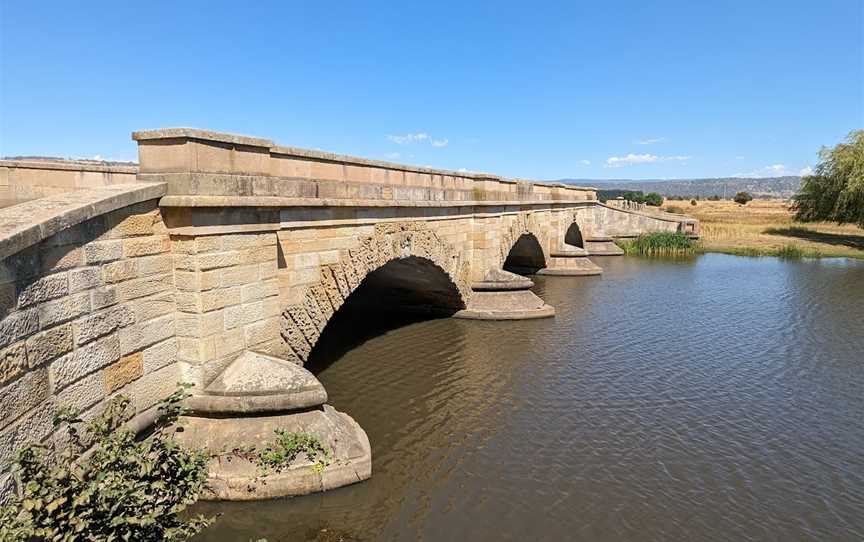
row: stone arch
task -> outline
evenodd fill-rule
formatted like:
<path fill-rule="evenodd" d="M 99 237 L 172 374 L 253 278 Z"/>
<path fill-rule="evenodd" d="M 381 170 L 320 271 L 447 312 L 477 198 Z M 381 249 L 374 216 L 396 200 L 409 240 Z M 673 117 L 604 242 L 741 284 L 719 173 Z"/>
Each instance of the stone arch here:
<path fill-rule="evenodd" d="M 523 212 L 517 214 L 507 228 L 501 238 L 501 242 L 499 246 L 499 261 L 502 268 L 511 252 L 523 236 L 530 236 L 536 239 L 542 254 L 543 268 L 547 265 L 550 257 L 549 250 L 549 233 L 546 229 L 539 226 L 531 213 Z"/>
<path fill-rule="evenodd" d="M 506 271 L 525 275 L 528 274 L 533 274 L 547 266 L 547 261 L 542 246 L 536 236 L 532 233 L 526 232 L 519 237 L 511 248 L 501 267 Z"/>
<path fill-rule="evenodd" d="M 287 307 L 282 312 L 281 335 L 299 363 L 305 363 L 329 320 L 358 288 L 368 276 L 391 263 L 413 259 L 441 272 L 455 289 L 454 293 L 463 308 L 467 305 L 471 292 L 469 284 L 469 262 L 451 245 L 444 242 L 424 224 L 412 222 L 408 223 L 388 223 L 376 225 L 373 235 L 361 239 L 357 246 L 346 251 L 338 263 L 320 266 L 321 278 L 318 283 L 307 287 L 301 302 Z"/>
<path fill-rule="evenodd" d="M 563 239 L 564 244 L 582 248 L 584 248 L 584 234 L 577 221 L 573 220 L 568 226 Z"/>

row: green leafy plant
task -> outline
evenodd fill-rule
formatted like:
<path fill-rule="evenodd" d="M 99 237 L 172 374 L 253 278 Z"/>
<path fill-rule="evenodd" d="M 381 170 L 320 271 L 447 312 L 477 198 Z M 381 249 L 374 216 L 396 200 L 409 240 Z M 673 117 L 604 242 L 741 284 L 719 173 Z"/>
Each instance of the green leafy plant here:
<path fill-rule="evenodd" d="M 306 433 L 291 432 L 277 428 L 274 432 L 277 438 L 258 453 L 258 467 L 266 472 L 280 472 L 289 466 L 301 453 L 305 454 L 306 458 L 313 463 L 313 470 L 320 472 L 329 464 L 330 454 L 319 439 Z"/>
<path fill-rule="evenodd" d="M 120 540 L 177 541 L 186 540 L 210 524 L 213 518 L 183 516 L 187 506 L 196 500 L 207 479 L 207 457 L 204 452 L 182 449 L 173 438 L 177 420 L 183 412 L 182 402 L 187 396 L 186 385 L 182 385 L 159 408 L 160 415 L 153 431 L 146 439 L 140 439 L 124 425 L 128 418 L 129 397 L 118 396 L 109 401 L 103 412 L 85 425 L 77 411 L 67 408 L 58 410 L 53 420 L 59 436 L 65 433 L 66 441 L 62 446 L 56 438 L 50 446 L 30 444 L 18 451 L 13 467 L 20 482 L 20 491 L 0 511 L 0 540 L 54 540 L 61 541 Z"/>

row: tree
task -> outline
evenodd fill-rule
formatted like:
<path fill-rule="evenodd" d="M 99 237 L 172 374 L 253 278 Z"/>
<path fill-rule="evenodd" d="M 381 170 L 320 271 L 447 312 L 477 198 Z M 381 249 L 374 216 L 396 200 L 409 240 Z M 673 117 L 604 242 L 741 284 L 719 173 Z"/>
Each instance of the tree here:
<path fill-rule="evenodd" d="M 663 198 L 660 194 L 655 192 L 651 192 L 644 196 L 644 202 L 648 205 L 657 207 L 661 206 L 663 202 Z"/>
<path fill-rule="evenodd" d="M 840 223 L 854 223 L 864 228 L 864 130 L 856 130 L 849 133 L 845 142 L 830 148 L 823 147 L 819 154 L 819 161 L 814 170 L 813 174 L 805 176 L 800 191 L 794 198 L 794 207 L 796 211 L 796 219 L 802 221 L 832 221 Z"/>
<path fill-rule="evenodd" d="M 754 198 L 752 196 L 749 192 L 742 191 L 735 194 L 733 201 L 742 205 L 745 205 Z"/>

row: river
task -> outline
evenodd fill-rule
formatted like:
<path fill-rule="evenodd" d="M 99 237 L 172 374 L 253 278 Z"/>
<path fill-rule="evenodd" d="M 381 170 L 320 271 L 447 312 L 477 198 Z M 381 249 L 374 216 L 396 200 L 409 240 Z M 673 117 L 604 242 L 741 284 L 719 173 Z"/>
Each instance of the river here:
<path fill-rule="evenodd" d="M 489 322 L 446 319 L 418 322 L 387 331 L 344 321 L 312 363 L 336 408 L 353 416 L 369 434 L 373 450 L 373 476 L 369 481 L 322 494 L 276 501 L 204 505 L 201 511 L 225 513 L 200 540 L 427 540 L 584 540 L 588 541 L 659 540 L 864 540 L 864 262 L 836 259 L 790 261 L 709 254 L 685 261 L 648 260 L 631 257 L 596 259 L 605 271 L 601 278 L 535 277 L 535 292 L 558 310 L 555 319 L 511 322 Z"/>

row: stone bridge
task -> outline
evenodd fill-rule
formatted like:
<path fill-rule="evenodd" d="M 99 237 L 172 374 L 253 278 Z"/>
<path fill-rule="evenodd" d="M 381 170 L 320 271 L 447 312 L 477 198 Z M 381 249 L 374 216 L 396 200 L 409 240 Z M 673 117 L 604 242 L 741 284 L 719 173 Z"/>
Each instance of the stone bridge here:
<path fill-rule="evenodd" d="M 256 491 L 248 491 L 249 469 L 211 473 L 215 498 L 258 498 L 334 487 L 369 477 L 371 463 L 366 435 L 349 417 L 324 404 L 327 394 L 311 374 L 301 369 L 332 316 L 346 305 L 357 310 L 408 310 L 463 318 L 511 319 L 553 316 L 555 310 L 533 294 L 526 274 L 595 275 L 602 272 L 602 258 L 621 253 L 611 239 L 655 231 L 681 231 L 697 237 L 699 223 L 686 217 L 613 208 L 597 201 L 595 188 L 509 179 L 493 175 L 422 168 L 281 146 L 265 139 L 187 129 L 168 129 L 133 133 L 139 147 L 139 166 L 60 161 L 0 160 L 0 200 L 15 204 L 0 210 L 0 495 L 12 489 L 9 466 L 14 450 L 27 441 L 51 439 L 51 413 L 60 405 L 72 405 L 92 417 L 110 397 L 122 393 L 132 397 L 132 427 L 141 428 L 153 421 L 156 403 L 171 393 L 179 380 L 194 383 L 193 420 L 187 442 L 215 448 L 265 440 L 275 427 L 295 427 L 317 434 L 332 446 L 337 463 L 314 475 L 295 469 Z"/>

